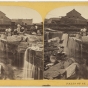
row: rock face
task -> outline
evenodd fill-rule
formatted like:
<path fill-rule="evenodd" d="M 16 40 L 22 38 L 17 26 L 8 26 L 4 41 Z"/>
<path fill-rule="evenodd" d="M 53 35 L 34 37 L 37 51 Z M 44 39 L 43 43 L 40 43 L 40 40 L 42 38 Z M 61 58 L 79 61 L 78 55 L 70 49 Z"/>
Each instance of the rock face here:
<path fill-rule="evenodd" d="M 5 70 L 5 74 L 4 75 L 6 78 L 3 79 L 11 79 L 9 80 L 14 79 L 27 79 L 29 78 L 24 78 L 24 64 L 28 64 L 24 62 L 26 61 L 27 62 L 27 58 L 30 53 L 28 53 L 27 57 L 26 55 L 26 60 L 24 60 L 24 55 L 27 48 L 31 48 L 31 50 L 36 51 L 36 57 L 34 54 L 34 58 L 38 58 L 36 60 L 38 59 L 39 60 L 34 62 L 39 62 L 37 63 L 36 63 L 37 65 L 40 61 L 41 62 L 38 66 L 38 68 L 36 68 L 40 70 L 36 70 L 38 72 L 35 74 L 39 75 L 40 73 L 43 74 L 42 69 L 43 71 L 43 57 L 40 56 L 42 56 L 43 48 L 42 40 L 42 36 L 32 35 L 27 35 L 29 34 L 23 36 L 23 35 L 16 36 L 18 35 L 9 36 L 6 38 L 0 38 L 0 48 L 1 46 L 0 51 L 0 57 L 1 61 L 3 58 L 3 62 L 2 62 L 3 64 L 6 63 L 5 65 L 5 69 L 3 70 Z M 44 76 L 40 75 L 41 77 L 38 76 L 36 79 L 42 79 L 43 77 Z M 41 51 L 41 53 L 37 53 L 37 51 Z M 31 71 L 29 72 L 33 72 L 32 70 L 33 70 L 32 68 Z M 31 64 L 34 66 L 34 65 L 32 62 Z M 35 79 L 30 77 L 29 77 L 31 79 Z M 30 61 L 28 62 L 29 64 L 30 62 Z M 9 60 L 11 61 L 8 61 Z M 9 62 L 11 63 L 8 63 Z M 28 69 L 29 71 L 29 68 Z"/>

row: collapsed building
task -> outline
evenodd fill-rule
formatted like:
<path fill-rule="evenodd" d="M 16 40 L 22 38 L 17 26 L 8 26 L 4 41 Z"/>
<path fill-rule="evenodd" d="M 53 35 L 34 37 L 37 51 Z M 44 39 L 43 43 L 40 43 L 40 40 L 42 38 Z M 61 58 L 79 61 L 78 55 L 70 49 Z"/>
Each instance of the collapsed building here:
<path fill-rule="evenodd" d="M 67 16 L 63 16 L 59 18 L 60 17 L 56 18 L 45 19 L 45 23 L 44 24 L 45 28 L 50 28 L 55 30 L 66 31 L 80 31 L 81 28 L 87 27 L 88 29 L 88 23 L 87 19 L 86 19 L 83 17 L 82 16 L 79 12 L 74 9 L 72 10 L 65 15 Z"/>

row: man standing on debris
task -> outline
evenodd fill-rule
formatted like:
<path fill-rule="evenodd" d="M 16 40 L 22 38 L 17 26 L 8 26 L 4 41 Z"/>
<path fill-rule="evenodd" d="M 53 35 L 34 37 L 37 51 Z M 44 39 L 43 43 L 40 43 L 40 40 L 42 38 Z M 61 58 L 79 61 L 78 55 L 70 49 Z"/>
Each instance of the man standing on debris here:
<path fill-rule="evenodd" d="M 20 33 L 24 34 L 25 33 L 25 29 L 26 28 L 22 27 L 21 26 Z"/>
<path fill-rule="evenodd" d="M 38 27 L 35 23 L 34 25 L 36 34 L 37 34 Z"/>
<path fill-rule="evenodd" d="M 86 36 L 87 35 L 87 31 L 86 27 L 80 30 L 80 32 L 81 36 Z"/>
<path fill-rule="evenodd" d="M 6 28 L 5 33 L 7 37 L 8 35 L 8 28 Z"/>
<path fill-rule="evenodd" d="M 14 35 L 17 35 L 17 29 L 14 29 Z"/>
<path fill-rule="evenodd" d="M 21 34 L 19 33 L 24 34 L 25 32 L 25 31 L 24 27 L 21 27 L 18 23 L 17 28 L 18 29 L 14 29 L 14 35 Z"/>
<path fill-rule="evenodd" d="M 7 36 L 11 36 L 12 29 L 10 28 L 12 27 L 8 27 L 5 31 Z"/>
<path fill-rule="evenodd" d="M 20 32 L 21 26 L 19 23 L 17 26 L 17 34 L 21 33 Z"/>
<path fill-rule="evenodd" d="M 38 28 L 36 24 L 35 24 L 31 26 L 30 31 L 30 33 L 31 35 L 34 31 L 37 35 L 37 30 Z"/>
<path fill-rule="evenodd" d="M 34 27 L 33 26 L 33 25 L 30 27 L 30 33 L 31 35 Z"/>

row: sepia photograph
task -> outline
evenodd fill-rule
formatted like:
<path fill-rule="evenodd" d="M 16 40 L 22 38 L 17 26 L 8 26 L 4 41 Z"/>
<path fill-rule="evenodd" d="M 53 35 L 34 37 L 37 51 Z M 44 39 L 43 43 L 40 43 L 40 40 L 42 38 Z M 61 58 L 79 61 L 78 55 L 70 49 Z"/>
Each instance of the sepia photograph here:
<path fill-rule="evenodd" d="M 54 9 L 47 14 L 45 19 L 44 22 L 44 79 L 47 80 L 79 80 L 83 80 L 88 79 L 88 45 L 88 14 L 87 10 L 88 6 L 68 6 L 66 7 L 62 7 Z"/>
<path fill-rule="evenodd" d="M 37 12 L 37 11 L 30 8 L 23 7 L 17 6 L 0 6 L 0 80 L 38 80 L 43 79 L 43 24 L 41 15 Z"/>

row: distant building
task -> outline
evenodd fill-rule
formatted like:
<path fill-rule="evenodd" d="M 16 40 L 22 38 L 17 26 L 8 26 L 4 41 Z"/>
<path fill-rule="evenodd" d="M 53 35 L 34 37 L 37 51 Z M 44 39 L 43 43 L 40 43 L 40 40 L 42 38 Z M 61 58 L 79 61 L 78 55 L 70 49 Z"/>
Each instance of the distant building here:
<path fill-rule="evenodd" d="M 31 29 L 30 28 L 33 23 L 33 19 L 11 19 L 11 22 L 12 26 L 11 24 L 13 31 L 17 26 L 17 24 L 21 24 L 19 25 L 26 27 L 27 29 Z"/>
<path fill-rule="evenodd" d="M 5 31 L 6 28 L 11 27 L 13 30 L 15 28 L 17 24 L 24 25 L 28 25 L 29 26 L 33 24 L 33 19 L 9 19 L 6 15 L 6 14 L 0 11 L 0 31 Z"/>
<path fill-rule="evenodd" d="M 66 16 L 61 18 L 60 20 L 60 24 L 66 24 L 74 26 L 74 25 L 77 26 L 86 26 L 87 24 L 87 20 L 83 17 L 82 17 L 80 13 L 74 9 L 73 10 L 67 13 Z"/>
<path fill-rule="evenodd" d="M 57 23 L 60 19 L 61 18 L 51 18 L 49 19 L 45 19 L 44 23 L 45 22 L 47 24 L 53 23 Z"/>
<path fill-rule="evenodd" d="M 24 24 L 31 25 L 32 25 L 33 21 L 33 19 L 11 19 L 12 22 L 16 24 L 15 25 L 19 24 L 22 25 L 26 25 Z"/>
<path fill-rule="evenodd" d="M 74 9 L 72 10 L 65 15 L 67 16 L 63 16 L 56 18 L 45 19 L 44 23 L 45 22 L 44 24 L 45 28 L 49 28 L 59 30 L 78 30 L 78 32 L 81 28 L 88 27 L 88 20 L 83 17 L 82 16 L 79 12 Z"/>
<path fill-rule="evenodd" d="M 26 30 L 30 30 L 31 25 L 36 24 L 37 25 L 40 30 L 41 28 L 42 33 L 43 32 L 42 28 L 43 30 L 43 22 L 37 23 L 33 23 L 33 19 L 9 19 L 6 15 L 5 13 L 4 15 L 4 13 L 0 11 L 0 32 L 4 32 L 6 28 L 7 30 L 8 26 L 9 28 L 10 26 L 13 31 L 16 27 L 17 29 L 17 24 L 19 24 L 24 27 L 28 29 Z"/>
<path fill-rule="evenodd" d="M 44 24 L 45 28 L 50 27 L 48 28 L 52 27 L 51 28 L 55 27 L 53 28 L 57 27 L 57 23 L 58 24 L 60 20 L 59 16 L 58 18 L 54 18 L 46 19 L 44 20 Z"/>

